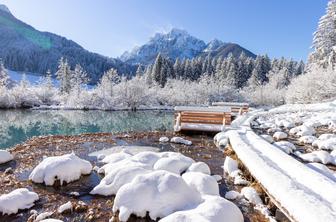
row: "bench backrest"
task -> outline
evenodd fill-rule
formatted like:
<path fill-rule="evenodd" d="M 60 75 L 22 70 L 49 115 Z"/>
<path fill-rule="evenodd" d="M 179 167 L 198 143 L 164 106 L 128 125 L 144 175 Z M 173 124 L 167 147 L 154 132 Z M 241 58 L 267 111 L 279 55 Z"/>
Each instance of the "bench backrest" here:
<path fill-rule="evenodd" d="M 226 125 L 231 125 L 231 115 L 228 111 L 228 113 L 210 112 L 206 112 L 186 111 L 180 111 L 176 113 L 175 114 L 175 119 L 176 121 L 179 115 L 180 120 L 179 118 L 180 123 L 203 124 Z"/>

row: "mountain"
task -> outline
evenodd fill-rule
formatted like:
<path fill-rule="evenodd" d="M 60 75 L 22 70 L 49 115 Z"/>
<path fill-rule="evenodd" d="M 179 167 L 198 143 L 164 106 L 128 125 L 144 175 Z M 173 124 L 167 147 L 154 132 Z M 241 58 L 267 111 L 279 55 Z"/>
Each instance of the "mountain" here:
<path fill-rule="evenodd" d="M 134 67 L 124 63 L 118 59 L 113 59 L 94 53 L 88 51 L 73 41 L 49 32 L 41 32 L 35 29 L 31 26 L 15 18 L 5 5 L 0 5 L 0 57 L 4 61 L 6 68 L 17 71 L 21 71 L 44 74 L 49 68 L 52 72 L 56 72 L 59 59 L 63 57 L 67 58 L 71 66 L 79 64 L 87 71 L 93 83 L 97 82 L 101 76 L 103 72 L 111 68 L 116 68 L 121 73 L 127 73 L 134 72 Z"/>
<path fill-rule="evenodd" d="M 217 57 L 221 56 L 226 57 L 231 53 L 238 58 L 243 51 L 247 56 L 255 58 L 256 56 L 251 52 L 237 44 L 231 43 L 225 43 L 219 40 L 215 39 L 211 41 L 207 44 L 203 41 L 197 38 L 190 35 L 187 31 L 174 28 L 170 32 L 166 33 L 159 33 L 155 34 L 155 36 L 151 38 L 149 42 L 139 47 L 135 48 L 129 52 L 125 52 L 120 58 L 123 62 L 134 64 L 142 64 L 147 65 L 152 63 L 160 52 L 164 56 L 174 60 L 177 58 L 185 59 L 186 58 L 204 57 L 209 55 L 213 57 Z"/>
<path fill-rule="evenodd" d="M 135 48 L 130 52 L 125 52 L 120 58 L 122 61 L 127 62 L 134 64 L 148 64 L 153 62 L 159 53 L 163 55 L 172 59 L 181 58 L 192 58 L 198 55 L 206 46 L 204 42 L 188 34 L 185 30 L 173 29 L 167 34 L 158 33 L 153 37 L 152 37 L 148 43 L 140 47 Z"/>

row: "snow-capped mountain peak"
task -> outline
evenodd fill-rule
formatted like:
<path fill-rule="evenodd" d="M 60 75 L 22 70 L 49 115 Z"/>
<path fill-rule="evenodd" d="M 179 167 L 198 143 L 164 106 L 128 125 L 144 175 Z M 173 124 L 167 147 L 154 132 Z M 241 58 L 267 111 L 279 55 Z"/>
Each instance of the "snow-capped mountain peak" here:
<path fill-rule="evenodd" d="M 220 40 L 216 39 L 211 40 L 209 43 L 208 42 L 206 49 L 205 47 L 204 52 L 210 52 L 216 50 L 220 47 L 223 46 L 224 42 Z"/>

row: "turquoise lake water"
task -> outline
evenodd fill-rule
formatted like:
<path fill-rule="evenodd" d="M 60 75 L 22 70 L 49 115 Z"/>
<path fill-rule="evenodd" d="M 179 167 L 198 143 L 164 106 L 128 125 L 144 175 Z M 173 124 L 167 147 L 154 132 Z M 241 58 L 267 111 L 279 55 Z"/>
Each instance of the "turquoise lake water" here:
<path fill-rule="evenodd" d="M 139 111 L 135 112 L 121 111 L 99 111 L 95 110 L 91 111 L 48 110 L 0 110 L 0 149 L 8 148 L 20 143 L 21 143 L 34 136 L 49 135 L 73 135 L 85 133 L 110 132 L 116 133 L 121 132 L 129 132 L 150 131 L 157 130 L 161 131 L 172 130 L 173 126 L 173 113 L 165 111 Z"/>

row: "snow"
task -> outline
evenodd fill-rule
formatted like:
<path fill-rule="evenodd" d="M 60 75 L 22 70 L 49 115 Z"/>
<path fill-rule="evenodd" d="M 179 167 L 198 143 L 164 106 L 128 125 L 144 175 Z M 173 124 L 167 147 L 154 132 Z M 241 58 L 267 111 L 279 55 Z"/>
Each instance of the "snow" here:
<path fill-rule="evenodd" d="M 61 220 L 56 219 L 48 218 L 50 219 L 46 219 L 39 221 L 42 222 L 64 222 Z"/>
<path fill-rule="evenodd" d="M 90 153 L 89 156 L 93 156 L 98 157 L 98 156 L 104 154 L 102 155 L 108 156 L 108 155 L 122 152 L 127 153 L 134 155 L 135 154 L 146 151 L 158 152 L 159 150 L 159 149 L 155 147 L 145 146 L 136 146 L 127 145 L 123 146 L 114 146 L 110 148 L 97 151 Z"/>
<path fill-rule="evenodd" d="M 318 139 L 314 136 L 303 136 L 299 138 L 299 142 L 305 144 L 311 144 L 316 140 Z"/>
<path fill-rule="evenodd" d="M 174 212 L 196 206 L 202 202 L 202 199 L 200 193 L 188 186 L 181 176 L 165 171 L 159 170 L 143 175 L 139 175 L 130 182 L 121 187 L 115 197 L 113 208 L 113 212 L 117 212 L 119 209 L 119 221 L 127 221 L 132 213 L 133 214 L 143 218 L 148 211 L 151 219 L 155 220 L 158 218 L 162 218 Z"/>
<path fill-rule="evenodd" d="M 259 195 L 254 188 L 250 187 L 244 187 L 241 191 L 241 195 L 245 198 L 251 203 L 255 205 L 262 205 L 263 203 Z"/>
<path fill-rule="evenodd" d="M 300 152 L 296 152 L 296 155 L 303 160 L 307 162 L 314 162 L 326 164 L 334 163 L 334 159 L 327 151 L 319 150 L 318 151 L 314 151 L 310 153 L 302 154 Z"/>
<path fill-rule="evenodd" d="M 279 109 L 266 112 L 258 112 L 247 114 L 245 118 L 237 121 L 241 123 L 234 126 L 236 127 L 227 131 L 231 146 L 245 166 L 256 180 L 263 185 L 263 186 L 291 216 L 294 220 L 299 221 L 311 222 L 320 221 L 336 221 L 336 211 L 330 207 L 336 202 L 336 196 L 335 191 L 336 183 L 332 180 L 318 172 L 306 166 L 292 157 L 286 154 L 257 135 L 251 130 L 250 125 L 251 121 L 260 116 L 279 113 Z M 287 115 L 289 110 L 295 110 L 287 106 L 280 111 Z M 314 109 L 321 110 L 322 107 L 314 106 Z"/>
<path fill-rule="evenodd" d="M 269 135 L 263 135 L 259 136 L 261 137 L 267 141 L 267 142 L 272 143 L 274 142 L 273 137 Z"/>
<path fill-rule="evenodd" d="M 319 163 L 309 163 L 305 165 L 312 169 L 324 175 L 332 180 L 334 180 L 336 183 L 336 173 L 324 165 Z"/>
<path fill-rule="evenodd" d="M 9 152 L 5 150 L 0 150 L 0 164 L 6 163 L 14 159 L 13 155 Z"/>
<path fill-rule="evenodd" d="M 40 213 L 35 219 L 35 221 L 42 221 L 51 216 L 52 214 L 53 216 L 53 212 L 42 212 L 44 213 Z"/>
<path fill-rule="evenodd" d="M 171 172 L 180 175 L 181 173 L 186 171 L 191 165 L 191 164 L 195 162 L 190 158 L 178 153 L 177 152 L 174 156 L 170 156 L 161 158 L 154 164 L 153 169 L 156 170 L 163 170 Z"/>
<path fill-rule="evenodd" d="M 225 132 L 221 132 L 217 134 L 216 134 L 214 138 L 214 142 L 217 147 L 222 149 L 226 148 L 229 143 L 228 137 L 227 136 Z"/>
<path fill-rule="evenodd" d="M 169 138 L 167 137 L 160 137 L 159 142 L 164 143 L 165 143 L 169 142 Z"/>
<path fill-rule="evenodd" d="M 87 175 L 91 173 L 92 167 L 91 163 L 78 157 L 73 153 L 65 155 L 45 158 L 42 162 L 37 165 L 32 172 L 29 177 L 29 179 L 36 183 L 44 183 L 48 186 L 52 186 L 56 180 L 60 180 L 60 184 L 63 185 L 63 182 L 69 183 L 73 181 L 77 180 L 83 175 Z"/>
<path fill-rule="evenodd" d="M 273 138 L 277 140 L 280 140 L 285 139 L 289 136 L 285 133 L 283 132 L 276 132 L 273 134 Z"/>
<path fill-rule="evenodd" d="M 243 178 L 239 175 L 237 176 L 235 176 L 234 179 L 234 185 L 238 185 L 243 186 L 249 185 L 249 182 Z"/>
<path fill-rule="evenodd" d="M 234 172 L 238 170 L 239 170 L 238 167 L 238 162 L 230 157 L 226 156 L 228 157 L 225 157 L 224 166 L 223 165 L 224 172 L 225 172 L 230 175 Z"/>
<path fill-rule="evenodd" d="M 71 202 L 72 201 L 68 201 L 68 202 L 60 206 L 57 210 L 57 212 L 61 214 L 66 211 L 71 211 L 73 210 L 73 206 Z"/>
<path fill-rule="evenodd" d="M 192 188 L 196 190 L 202 195 L 219 195 L 219 188 L 216 180 L 212 176 L 197 172 L 188 172 L 184 174 L 183 173 L 182 177 L 187 184 Z"/>
<path fill-rule="evenodd" d="M 198 172 L 203 173 L 209 175 L 211 174 L 211 171 L 209 167 L 206 163 L 202 162 L 195 162 L 197 163 L 192 163 L 187 170 L 187 172 Z"/>
<path fill-rule="evenodd" d="M 108 196 L 116 194 L 121 187 L 126 184 L 130 182 L 138 175 L 142 175 L 152 172 L 149 170 L 147 170 L 141 167 L 133 166 L 129 166 L 125 165 L 120 167 L 115 168 L 106 175 L 100 182 L 100 183 L 89 193 L 94 195 L 98 194 L 101 195 Z"/>
<path fill-rule="evenodd" d="M 296 146 L 293 144 L 287 141 L 278 141 L 280 142 L 275 142 L 273 145 L 281 150 L 286 153 L 289 154 L 293 153 L 296 149 Z"/>
<path fill-rule="evenodd" d="M 7 194 L 4 194 L 0 196 L 0 212 L 3 214 L 14 214 L 18 213 L 19 210 L 28 209 L 35 205 L 33 203 L 39 199 L 39 195 L 34 192 L 32 192 L 25 188 L 21 188 L 13 191 Z"/>
<path fill-rule="evenodd" d="M 226 191 L 225 197 L 226 199 L 231 200 L 235 200 L 241 198 L 242 195 L 238 192 L 236 191 L 228 191 L 227 193 Z"/>
<path fill-rule="evenodd" d="M 183 144 L 188 146 L 192 145 L 192 142 L 188 140 L 184 139 L 180 137 L 174 137 L 172 138 L 171 138 L 170 142 L 179 144 Z"/>
<path fill-rule="evenodd" d="M 125 159 L 132 156 L 131 154 L 126 151 L 123 151 L 119 153 L 114 153 L 107 156 L 104 157 L 106 158 L 103 158 L 101 162 L 104 163 L 115 163 Z"/>
<path fill-rule="evenodd" d="M 217 182 L 221 181 L 223 179 L 221 175 L 213 175 L 211 176 L 215 178 Z"/>
<path fill-rule="evenodd" d="M 244 220 L 243 216 L 238 207 L 231 202 L 226 200 L 223 198 L 216 196 L 205 196 L 205 201 L 196 207 L 192 209 L 181 211 L 176 212 L 160 220 L 160 222 L 189 222 L 193 221 L 202 222 L 221 222 L 225 221 L 230 222 L 243 222 Z"/>

